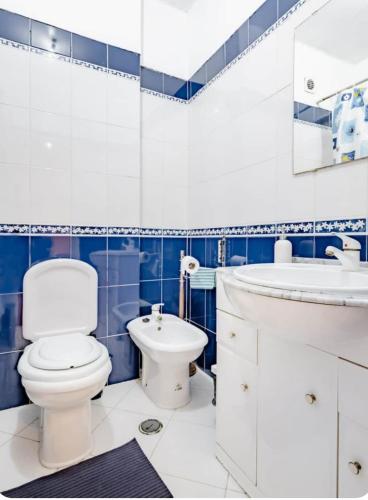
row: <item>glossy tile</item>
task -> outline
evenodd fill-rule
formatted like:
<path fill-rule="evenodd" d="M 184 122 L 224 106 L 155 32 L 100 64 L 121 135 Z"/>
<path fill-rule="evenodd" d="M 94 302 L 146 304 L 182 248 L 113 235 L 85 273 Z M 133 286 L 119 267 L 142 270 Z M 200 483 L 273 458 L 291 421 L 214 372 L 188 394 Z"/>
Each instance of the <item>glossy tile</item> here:
<path fill-rule="evenodd" d="M 185 256 L 187 253 L 187 242 L 186 238 L 163 238 L 163 279 L 178 278 L 180 274 L 180 253 L 183 249 Z"/>
<path fill-rule="evenodd" d="M 273 0 L 266 0 L 249 19 L 249 43 L 251 44 L 258 38 L 271 26 L 277 21 L 278 9 L 277 1 Z"/>
<path fill-rule="evenodd" d="M 314 237 L 310 236 L 297 236 L 291 237 L 286 238 L 292 243 L 292 253 L 293 257 L 313 258 L 314 254 Z"/>
<path fill-rule="evenodd" d="M 279 19 L 281 17 L 296 4 L 297 4 L 299 0 L 278 0 L 278 15 Z"/>
<path fill-rule="evenodd" d="M 115 335 L 127 333 L 127 324 L 133 319 L 139 316 L 139 285 L 129 285 L 127 286 L 116 286 L 108 288 L 108 335 Z"/>
<path fill-rule="evenodd" d="M 0 236 L 0 293 L 14 293 L 21 292 L 23 287 L 23 277 L 29 266 L 29 236 Z"/>
<path fill-rule="evenodd" d="M 165 304 L 163 308 L 164 313 L 169 314 L 173 314 L 178 316 L 179 312 L 179 279 L 170 279 L 168 280 L 162 280 L 162 302 Z"/>
<path fill-rule="evenodd" d="M 120 48 L 108 45 L 108 67 L 111 69 L 130 74 L 138 76 L 140 75 L 140 54 Z"/>
<path fill-rule="evenodd" d="M 249 46 L 249 22 L 247 19 L 242 25 L 227 41 L 225 45 L 226 64 L 228 64 L 238 56 L 242 52 Z"/>
<path fill-rule="evenodd" d="M 162 275 L 162 238 L 158 238 L 140 237 L 140 280 L 151 280 L 160 279 Z"/>
<path fill-rule="evenodd" d="M 218 260 L 218 246 L 219 238 L 206 238 L 206 264 L 205 262 L 206 267 L 215 268 L 219 267 Z"/>
<path fill-rule="evenodd" d="M 216 332 L 216 289 L 212 289 L 214 290 L 206 290 L 206 329 L 207 329 L 213 332 Z"/>
<path fill-rule="evenodd" d="M 172 76 L 164 74 L 163 90 L 165 94 L 185 100 L 189 99 L 188 98 L 188 82 L 179 78 Z"/>
<path fill-rule="evenodd" d="M 190 255 L 196 258 L 199 262 L 201 266 L 205 266 L 206 264 L 206 239 L 204 238 L 191 238 L 190 243 Z"/>
<path fill-rule="evenodd" d="M 138 350 L 129 335 L 120 335 L 107 338 L 107 346 L 111 357 L 113 368 L 109 378 L 109 384 L 114 384 L 120 382 L 138 378 L 139 362 Z"/>
<path fill-rule="evenodd" d="M 158 72 L 147 68 L 141 67 L 141 87 L 146 89 L 155 91 L 163 94 L 163 82 L 164 78 L 163 73 Z"/>
<path fill-rule="evenodd" d="M 22 331 L 22 294 L 12 294 L 10 295 L 0 295 L 0 353 L 8 352 L 22 349 L 29 343 L 23 338 Z"/>
<path fill-rule="evenodd" d="M 206 63 L 207 81 L 208 82 L 218 74 L 225 66 L 225 45 L 222 45 L 210 58 Z"/>
<path fill-rule="evenodd" d="M 96 269 L 98 276 L 98 286 L 106 286 L 108 282 L 107 273 L 107 237 L 79 236 L 73 236 L 71 243 L 71 258 L 81 260 L 91 265 Z"/>
<path fill-rule="evenodd" d="M 190 305 L 189 309 L 190 319 L 192 321 L 198 325 L 204 328 L 206 325 L 206 314 L 205 310 L 206 302 L 206 294 L 205 290 L 194 289 L 190 289 Z"/>
<path fill-rule="evenodd" d="M 98 287 L 98 322 L 97 327 L 93 334 L 98 338 L 106 337 L 108 334 L 108 287 Z"/>
<path fill-rule="evenodd" d="M 151 314 L 151 308 L 153 304 L 157 304 L 162 302 L 162 280 L 157 280 L 155 281 L 142 281 L 140 284 L 140 316 L 148 315 Z"/>
<path fill-rule="evenodd" d="M 261 238 L 254 237 L 256 238 L 248 238 L 248 264 L 265 263 L 272 263 L 274 260 L 274 250 L 275 238 L 271 237 L 265 237 Z"/>
<path fill-rule="evenodd" d="M 107 67 L 107 45 L 92 39 L 72 33 L 72 58 L 87 62 L 104 67 Z"/>
<path fill-rule="evenodd" d="M 330 259 L 335 260 L 337 265 L 338 260 L 334 257 L 327 256 L 325 252 L 327 246 L 333 246 L 341 250 L 342 248 L 342 243 L 341 239 L 335 236 L 327 235 L 329 236 L 315 236 L 315 258 Z M 367 261 L 367 240 L 366 236 L 352 235 L 353 238 L 357 240 L 361 243 L 361 248 L 360 257 L 361 261 Z"/>
<path fill-rule="evenodd" d="M 189 98 L 193 97 L 199 90 L 205 86 L 207 81 L 206 70 L 206 65 L 204 65 L 190 78 L 189 83 Z"/>
<path fill-rule="evenodd" d="M 238 238 L 226 238 L 226 266 L 239 266 L 247 264 L 247 238 L 240 237 Z"/>
<path fill-rule="evenodd" d="M 135 237 L 108 237 L 108 280 L 109 286 L 133 284 L 138 284 L 139 282 L 140 271 L 139 262 L 139 238 Z"/>
<path fill-rule="evenodd" d="M 22 354 L 21 352 L 12 352 L 0 354 L 0 377 L 2 388 L 0 392 L 0 410 L 6 409 L 22 405 L 28 403 L 28 398 L 21 383 L 21 378 L 17 370 L 17 366 L 19 359 Z"/>
<path fill-rule="evenodd" d="M 71 55 L 71 33 L 61 29 L 35 20 L 31 20 L 31 45 L 34 47 L 70 57 Z"/>
<path fill-rule="evenodd" d="M 28 45 L 30 44 L 30 20 L 23 16 L 1 9 L 0 10 L 0 37 L 5 38 L 10 40 Z"/>

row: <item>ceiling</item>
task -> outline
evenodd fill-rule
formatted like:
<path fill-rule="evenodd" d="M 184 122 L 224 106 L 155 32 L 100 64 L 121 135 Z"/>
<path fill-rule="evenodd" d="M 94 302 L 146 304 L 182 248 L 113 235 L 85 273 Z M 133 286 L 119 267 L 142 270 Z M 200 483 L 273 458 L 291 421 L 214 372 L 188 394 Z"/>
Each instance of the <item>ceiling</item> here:
<path fill-rule="evenodd" d="M 189 11 L 192 7 L 198 0 L 159 0 L 163 3 L 171 6 L 180 10 L 184 12 L 189 12 Z"/>

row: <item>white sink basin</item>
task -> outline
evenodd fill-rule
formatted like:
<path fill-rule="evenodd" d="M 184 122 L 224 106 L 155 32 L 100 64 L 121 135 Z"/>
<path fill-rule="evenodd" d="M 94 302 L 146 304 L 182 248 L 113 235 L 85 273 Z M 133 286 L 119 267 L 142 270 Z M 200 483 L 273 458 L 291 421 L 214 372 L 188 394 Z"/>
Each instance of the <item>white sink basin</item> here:
<path fill-rule="evenodd" d="M 346 271 L 339 265 L 279 264 L 259 264 L 235 268 L 224 276 L 225 291 L 240 315 L 254 322 L 260 330 L 271 335 L 277 335 L 289 340 L 300 342 L 334 352 L 345 351 L 352 344 L 368 338 L 368 269 L 355 272 Z"/>

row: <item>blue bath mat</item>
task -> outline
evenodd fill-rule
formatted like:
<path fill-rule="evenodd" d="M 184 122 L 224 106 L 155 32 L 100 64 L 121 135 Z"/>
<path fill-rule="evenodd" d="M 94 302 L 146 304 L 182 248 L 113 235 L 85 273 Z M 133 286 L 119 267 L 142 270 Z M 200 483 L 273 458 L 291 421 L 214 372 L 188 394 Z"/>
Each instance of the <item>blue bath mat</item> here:
<path fill-rule="evenodd" d="M 120 447 L 50 475 L 38 479 L 2 493 L 5 497 L 18 498 L 173 498 L 171 494 L 143 452 L 135 439 Z"/>

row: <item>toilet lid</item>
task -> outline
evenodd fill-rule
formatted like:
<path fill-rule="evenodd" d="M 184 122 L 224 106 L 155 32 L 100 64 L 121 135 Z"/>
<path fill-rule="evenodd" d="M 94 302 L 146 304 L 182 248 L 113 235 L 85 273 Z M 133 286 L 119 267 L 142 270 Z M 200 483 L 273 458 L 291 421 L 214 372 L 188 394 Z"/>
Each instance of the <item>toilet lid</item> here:
<path fill-rule="evenodd" d="M 36 341 L 32 346 L 29 356 L 29 364 L 34 367 L 45 370 L 64 370 L 84 366 L 91 363 L 100 357 L 102 352 L 101 344 L 98 343 L 95 338 L 79 333 L 42 338 Z"/>

